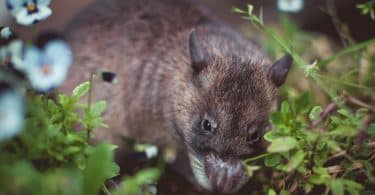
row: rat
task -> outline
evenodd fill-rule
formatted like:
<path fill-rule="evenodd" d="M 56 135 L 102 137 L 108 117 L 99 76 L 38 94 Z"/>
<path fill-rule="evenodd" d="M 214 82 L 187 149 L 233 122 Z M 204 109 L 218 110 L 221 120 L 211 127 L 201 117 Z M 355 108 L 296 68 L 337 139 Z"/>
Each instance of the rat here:
<path fill-rule="evenodd" d="M 95 129 L 96 138 L 100 140 L 108 140 L 114 143 L 121 143 L 121 136 L 127 136 L 163 147 L 174 147 L 178 156 L 185 156 L 188 160 L 181 162 L 190 168 L 189 174 L 195 182 L 208 191 L 220 193 L 233 193 L 242 187 L 248 179 L 242 160 L 252 156 L 264 148 L 263 134 L 270 128 L 269 116 L 276 106 L 278 88 L 284 83 L 293 60 L 288 54 L 273 63 L 261 47 L 215 17 L 210 12 L 195 4 L 187 1 L 165 0 L 97 0 L 78 14 L 66 28 L 64 36 L 71 45 L 75 60 L 63 90 L 68 91 L 80 83 L 89 79 L 89 72 L 97 68 L 115 72 L 119 81 L 117 85 L 109 85 L 97 82 L 93 85 L 93 100 L 103 99 L 109 102 L 103 119 L 109 125 L 109 129 Z"/>

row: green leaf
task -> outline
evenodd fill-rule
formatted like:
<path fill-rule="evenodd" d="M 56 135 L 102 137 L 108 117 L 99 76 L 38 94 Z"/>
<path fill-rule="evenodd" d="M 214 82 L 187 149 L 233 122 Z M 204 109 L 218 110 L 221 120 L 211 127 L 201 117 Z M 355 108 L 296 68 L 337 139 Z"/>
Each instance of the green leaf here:
<path fill-rule="evenodd" d="M 88 81 L 85 82 L 79 85 L 74 89 L 72 93 L 72 97 L 76 98 L 77 99 L 81 98 L 82 97 L 87 94 L 90 88 L 90 82 Z"/>
<path fill-rule="evenodd" d="M 152 182 L 156 180 L 160 177 L 160 170 L 156 168 L 150 168 L 142 170 L 137 173 L 136 180 L 138 184 L 143 184 L 147 182 Z"/>
<path fill-rule="evenodd" d="M 96 146 L 94 150 L 90 155 L 87 161 L 86 167 L 83 172 L 84 177 L 83 184 L 83 195 L 89 195 L 98 194 L 101 188 L 105 181 L 114 175 L 113 170 L 114 172 L 113 163 L 113 150 L 111 144 L 101 144 Z"/>
<path fill-rule="evenodd" d="M 309 109 L 311 100 L 310 101 L 310 96 L 308 92 L 306 92 L 304 93 L 295 100 L 294 103 L 296 114 L 299 114 L 304 113 Z"/>
<path fill-rule="evenodd" d="M 270 130 L 272 131 L 268 131 L 264 136 L 264 139 L 269 142 L 271 142 L 275 139 L 283 136 L 285 135 L 282 135 L 279 131 L 275 130 Z"/>
<path fill-rule="evenodd" d="M 315 106 L 315 108 L 314 106 L 310 112 L 309 117 L 309 118 L 311 121 L 315 121 L 319 119 L 320 117 L 320 113 L 322 112 L 322 108 L 319 106 Z"/>
<path fill-rule="evenodd" d="M 284 125 L 284 115 L 280 112 L 274 112 L 273 114 L 272 112 L 270 119 L 272 123 L 273 124 L 278 126 L 279 125 Z"/>
<path fill-rule="evenodd" d="M 282 190 L 280 193 L 280 195 L 290 195 L 290 192 L 286 191 L 287 190 Z"/>
<path fill-rule="evenodd" d="M 140 194 L 142 186 L 146 184 L 155 182 L 160 176 L 160 170 L 157 168 L 149 168 L 139 171 L 135 176 L 131 177 L 126 177 L 124 181 L 123 181 L 118 189 L 113 192 L 114 195 L 133 194 Z"/>
<path fill-rule="evenodd" d="M 277 195 L 277 193 L 275 192 L 276 191 L 270 188 L 268 191 L 267 195 Z"/>
<path fill-rule="evenodd" d="M 304 151 L 300 150 L 298 150 L 291 158 L 288 163 L 284 168 L 284 171 L 289 172 L 295 169 L 303 162 L 305 155 L 306 155 Z"/>
<path fill-rule="evenodd" d="M 232 10 L 234 13 L 238 13 L 242 14 L 246 13 L 246 12 L 239 8 L 235 7 L 233 7 Z"/>
<path fill-rule="evenodd" d="M 281 163 L 281 158 L 280 154 L 274 153 L 276 154 L 272 154 L 265 157 L 265 166 L 269 167 L 273 167 Z"/>
<path fill-rule="evenodd" d="M 297 140 L 295 138 L 291 137 L 280 137 L 282 138 L 277 138 L 271 142 L 271 145 L 267 148 L 268 152 L 276 153 L 285 152 L 286 152 L 294 148 L 295 148 L 296 144 L 297 144 Z"/>
<path fill-rule="evenodd" d="M 344 195 L 344 185 L 342 180 L 340 179 L 334 179 L 330 181 L 330 188 L 332 192 L 332 195 Z"/>
<path fill-rule="evenodd" d="M 337 110 L 337 112 L 344 116 L 349 117 L 351 116 L 351 113 L 346 109 L 341 109 Z"/>
<path fill-rule="evenodd" d="M 367 132 L 370 136 L 375 137 L 375 124 L 370 124 L 366 131 L 367 131 Z"/>
<path fill-rule="evenodd" d="M 290 113 L 289 112 L 289 105 L 287 101 L 283 101 L 281 105 L 281 113 L 286 114 Z"/>
<path fill-rule="evenodd" d="M 331 179 L 331 177 L 328 172 L 326 168 L 322 167 L 315 167 L 314 169 L 313 167 L 314 174 L 307 180 L 310 182 L 317 185 L 323 184 L 327 184 L 328 186 L 328 183 Z"/>
<path fill-rule="evenodd" d="M 91 108 L 90 113 L 91 111 L 92 116 L 101 116 L 104 111 L 105 110 L 107 105 L 106 101 L 102 100 L 100 101 L 99 101 L 92 105 Z"/>
<path fill-rule="evenodd" d="M 345 179 L 344 178 L 343 182 L 345 186 L 347 191 L 352 195 L 357 195 L 361 194 L 361 191 L 365 188 L 362 185 L 354 181 Z"/>

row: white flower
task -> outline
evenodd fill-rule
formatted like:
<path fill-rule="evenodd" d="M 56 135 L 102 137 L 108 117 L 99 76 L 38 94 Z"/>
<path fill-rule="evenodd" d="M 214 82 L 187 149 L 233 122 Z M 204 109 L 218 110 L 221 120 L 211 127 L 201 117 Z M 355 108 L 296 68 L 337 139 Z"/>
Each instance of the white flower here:
<path fill-rule="evenodd" d="M 302 1 L 304 0 L 278 0 L 277 2 L 277 6 L 280 11 L 289 12 L 297 13 L 298 12 L 302 10 L 304 2 Z"/>
<path fill-rule="evenodd" d="M 0 83 L 0 141 L 11 138 L 16 135 L 22 130 L 23 124 L 24 115 L 23 111 L 23 100 L 21 95 L 13 89 L 11 89 L 8 85 L 4 83 Z"/>
<path fill-rule="evenodd" d="M 22 63 L 23 51 L 24 45 L 22 41 L 20 40 L 14 40 L 9 43 L 9 44 L 4 46 L 0 48 L 0 63 L 6 65 L 10 65 L 16 68 L 17 69 L 21 69 Z"/>
<path fill-rule="evenodd" d="M 6 3 L 8 9 L 11 13 L 16 19 L 17 23 L 28 26 L 38 22 L 45 19 L 52 14 L 52 10 L 48 7 L 51 1 L 52 0 L 7 0 Z"/>
<path fill-rule="evenodd" d="M 156 157 L 158 154 L 158 148 L 154 145 L 150 145 L 152 146 L 147 147 L 144 152 L 145 152 L 145 154 L 148 160 L 149 159 Z"/>
<path fill-rule="evenodd" d="M 5 39 L 9 39 L 13 33 L 12 32 L 9 27 L 3 27 L 2 29 L 1 27 L 0 34 L 0 38 Z"/>
<path fill-rule="evenodd" d="M 26 74 L 29 80 L 32 87 L 37 91 L 46 92 L 57 87 L 62 84 L 66 77 L 69 68 L 72 62 L 72 54 L 70 48 L 64 41 L 60 40 L 52 40 L 45 45 L 43 49 L 40 49 L 34 46 L 26 47 L 24 59 L 22 67 L 22 71 Z"/>

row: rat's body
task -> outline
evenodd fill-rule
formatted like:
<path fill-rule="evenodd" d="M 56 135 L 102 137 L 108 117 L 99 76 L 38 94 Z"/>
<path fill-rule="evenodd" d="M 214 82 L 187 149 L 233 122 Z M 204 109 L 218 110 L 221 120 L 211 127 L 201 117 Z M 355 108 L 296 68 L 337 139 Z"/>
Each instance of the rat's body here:
<path fill-rule="evenodd" d="M 77 17 L 67 29 L 66 38 L 71 45 L 75 56 L 75 62 L 65 86 L 65 90 L 70 90 L 79 83 L 88 80 L 89 73 L 92 69 L 99 68 L 117 73 L 119 83 L 113 86 L 98 82 L 94 84 L 93 98 L 107 100 L 108 106 L 105 116 L 105 121 L 111 128 L 96 131 L 97 137 L 117 142 L 121 134 L 161 146 L 175 147 L 183 155 L 189 155 L 194 174 L 200 184 L 210 190 L 225 192 L 235 191 L 246 179 L 245 172 L 240 161 L 243 157 L 253 154 L 258 144 L 259 132 L 263 132 L 275 100 L 276 88 L 284 81 L 289 65 L 282 75 L 274 73 L 270 61 L 260 48 L 226 25 L 215 22 L 190 4 L 174 0 L 99 0 Z M 224 180 L 215 181 L 215 178 L 220 178 L 220 173 Z"/>

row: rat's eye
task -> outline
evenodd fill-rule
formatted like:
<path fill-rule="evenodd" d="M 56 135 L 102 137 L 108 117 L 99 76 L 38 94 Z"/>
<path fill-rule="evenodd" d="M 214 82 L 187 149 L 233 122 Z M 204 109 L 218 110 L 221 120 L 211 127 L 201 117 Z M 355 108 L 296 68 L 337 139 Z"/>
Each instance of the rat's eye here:
<path fill-rule="evenodd" d="M 208 132 L 212 132 L 212 126 L 210 122 L 211 121 L 205 120 L 203 120 L 202 123 L 202 129 Z"/>
<path fill-rule="evenodd" d="M 248 133 L 246 139 L 249 144 L 253 144 L 259 141 L 261 136 L 261 131 L 257 125 L 253 125 L 248 129 Z"/>
<path fill-rule="evenodd" d="M 247 141 L 247 142 L 252 144 L 257 142 L 259 141 L 261 136 L 261 132 L 259 131 L 253 133 L 249 135 L 248 134 Z"/>

